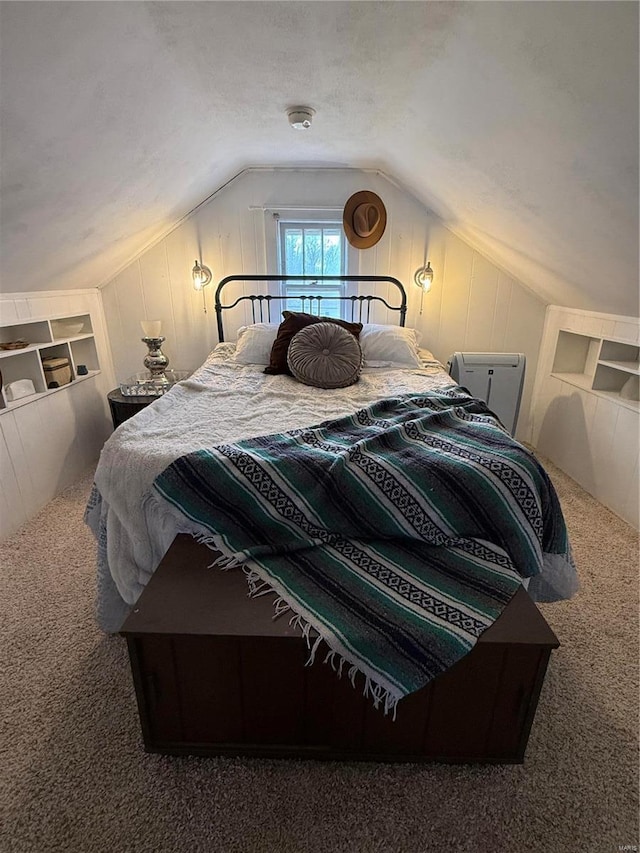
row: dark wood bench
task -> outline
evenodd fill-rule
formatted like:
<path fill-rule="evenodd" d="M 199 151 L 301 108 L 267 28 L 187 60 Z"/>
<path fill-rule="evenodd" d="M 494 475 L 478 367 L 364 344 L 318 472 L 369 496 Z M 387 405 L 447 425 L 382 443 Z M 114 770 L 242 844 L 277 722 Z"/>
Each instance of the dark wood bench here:
<path fill-rule="evenodd" d="M 128 645 L 146 751 L 172 754 L 237 755 L 383 761 L 522 762 L 551 650 L 560 644 L 524 589 L 520 589 L 504 612 L 465 658 L 424 688 L 400 701 L 395 722 L 362 696 L 363 679 L 357 677 L 355 689 L 344 674 L 340 680 L 319 654 L 313 666 L 304 667 L 309 653 L 300 632 L 288 626 L 290 615 L 274 620 L 271 594 L 249 600 L 243 571 L 208 568 L 213 559 L 212 552 L 189 537 L 178 536 L 121 629 Z"/>

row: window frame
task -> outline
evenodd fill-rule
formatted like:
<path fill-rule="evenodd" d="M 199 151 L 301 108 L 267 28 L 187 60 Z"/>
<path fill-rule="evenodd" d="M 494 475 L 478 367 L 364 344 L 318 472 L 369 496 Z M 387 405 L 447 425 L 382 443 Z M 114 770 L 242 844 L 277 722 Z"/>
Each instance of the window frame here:
<path fill-rule="evenodd" d="M 342 207 L 328 210 L 296 209 L 279 210 L 275 209 L 270 211 L 273 228 L 267 231 L 267 263 L 276 275 L 286 275 L 282 256 L 284 236 L 284 226 L 291 225 L 302 227 L 307 226 L 311 227 L 325 225 L 338 228 L 341 241 L 341 275 L 357 275 L 359 263 L 358 253 L 349 243 L 344 232 L 342 220 Z M 352 296 L 358 293 L 357 282 L 337 282 L 340 286 L 341 296 Z M 279 282 L 278 295 L 285 299 L 289 288 L 294 287 L 299 288 L 305 286 L 299 282 L 289 285 L 285 282 Z M 346 301 L 339 301 L 340 312 L 338 316 L 343 319 L 349 319 L 350 303 Z M 286 302 L 283 300 L 283 310 L 286 310 Z"/>

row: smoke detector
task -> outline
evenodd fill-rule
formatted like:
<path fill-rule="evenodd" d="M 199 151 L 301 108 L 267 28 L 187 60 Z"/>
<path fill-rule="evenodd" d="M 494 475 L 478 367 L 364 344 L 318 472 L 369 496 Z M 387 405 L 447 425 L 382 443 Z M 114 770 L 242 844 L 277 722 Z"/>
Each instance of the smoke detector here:
<path fill-rule="evenodd" d="M 288 109 L 287 112 L 290 126 L 297 130 L 306 130 L 311 126 L 313 117 L 315 114 L 315 110 L 309 107 L 298 106 Z"/>

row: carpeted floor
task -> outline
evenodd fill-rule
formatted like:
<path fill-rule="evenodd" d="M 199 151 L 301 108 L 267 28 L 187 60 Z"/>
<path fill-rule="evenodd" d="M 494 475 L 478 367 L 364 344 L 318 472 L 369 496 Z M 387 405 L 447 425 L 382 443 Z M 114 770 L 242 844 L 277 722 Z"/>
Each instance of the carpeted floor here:
<path fill-rule="evenodd" d="M 1 678 L 0 683 L 0 850 L 4 853 L 266 853 L 344 853 L 422 853 L 428 851 L 571 853 L 612 853 L 638 849 L 637 797 L 638 653 L 638 540 L 635 532 L 549 464 L 564 507 L 583 587 L 574 600 L 541 607 L 562 645 L 552 656 L 524 766 L 487 767 L 430 765 L 319 764 L 304 762 L 157 757 L 144 754 L 124 640 L 103 636 L 93 624 L 94 544 L 81 519 L 91 474 L 54 501 L 45 511 L 0 547 Z"/>

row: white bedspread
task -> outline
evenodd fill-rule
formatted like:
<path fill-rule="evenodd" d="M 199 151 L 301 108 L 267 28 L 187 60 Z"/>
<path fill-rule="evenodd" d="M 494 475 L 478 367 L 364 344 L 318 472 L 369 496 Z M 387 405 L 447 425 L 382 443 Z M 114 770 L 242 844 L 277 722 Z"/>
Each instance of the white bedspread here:
<path fill-rule="evenodd" d="M 98 539 L 98 622 L 105 631 L 117 631 L 127 610 L 134 604 L 179 530 L 174 519 L 155 514 L 148 518 L 143 510 L 144 499 L 155 477 L 177 457 L 204 447 L 316 424 L 328 419 L 348 414 L 371 402 L 394 395 L 450 387 L 454 382 L 430 353 L 422 350 L 424 368 L 364 370 L 358 383 L 345 389 L 325 390 L 302 385 L 290 377 L 265 375 L 261 366 L 238 365 L 230 361 L 235 344 L 220 344 L 190 379 L 180 383 L 115 431 L 103 448 L 95 476 L 95 489 L 85 517 Z"/>

